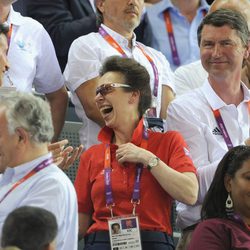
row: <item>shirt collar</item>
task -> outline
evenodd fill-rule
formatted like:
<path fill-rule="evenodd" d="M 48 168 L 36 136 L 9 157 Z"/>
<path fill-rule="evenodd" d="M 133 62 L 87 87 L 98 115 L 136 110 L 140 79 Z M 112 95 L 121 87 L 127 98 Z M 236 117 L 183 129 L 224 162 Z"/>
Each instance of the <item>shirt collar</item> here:
<path fill-rule="evenodd" d="M 201 0 L 200 5 L 198 9 L 204 10 L 208 10 L 210 6 L 209 5 L 206 0 Z"/>
<path fill-rule="evenodd" d="M 173 11 L 179 12 L 179 11 L 176 6 L 173 5 L 171 1 L 165 0 L 163 0 L 159 2 L 155 4 L 154 4 L 148 8 L 154 9 L 155 14 L 160 14 L 164 12 L 165 10 L 170 9 L 175 10 Z M 201 0 L 200 5 L 198 8 L 198 11 L 207 10 L 209 9 L 209 5 L 207 4 L 206 0 Z"/>
<path fill-rule="evenodd" d="M 23 22 L 23 20 L 21 14 L 18 12 L 14 11 L 13 7 L 11 6 L 9 14 L 7 21 L 8 24 L 12 24 L 18 26 L 20 26 Z"/>
<path fill-rule="evenodd" d="M 11 172 L 12 177 L 12 181 L 15 181 L 20 179 L 28 173 L 34 168 L 38 165 L 44 160 L 49 158 L 52 157 L 52 153 L 48 153 L 44 155 L 35 159 L 35 160 L 28 162 L 25 163 L 17 166 L 13 168 L 7 168 L 4 173 L 3 175 L 6 176 L 10 175 Z"/>
<path fill-rule="evenodd" d="M 96 11 L 95 0 L 89 0 L 91 6 L 94 12 L 96 13 Z"/>
<path fill-rule="evenodd" d="M 139 122 L 133 133 L 133 134 L 131 142 L 136 145 L 138 146 L 141 144 L 143 133 L 144 126 L 143 125 L 143 117 Z M 98 135 L 98 140 L 103 143 L 106 144 L 110 144 L 111 141 L 113 136 L 113 129 L 110 128 L 106 126 L 103 128 L 102 128 Z"/>
<path fill-rule="evenodd" d="M 164 0 L 159 2 L 155 4 L 153 4 L 153 5 L 149 7 L 154 13 L 155 14 L 157 15 L 163 13 L 165 10 L 170 9 L 176 9 L 176 8 L 172 3 L 171 1 L 166 1 Z"/>
<path fill-rule="evenodd" d="M 114 31 L 105 25 L 103 24 L 101 24 L 102 28 L 104 28 L 109 35 L 120 45 L 128 47 L 128 40 L 120 34 Z M 132 47 L 135 47 L 136 43 L 136 36 L 134 32 L 133 34 L 132 43 Z"/>
<path fill-rule="evenodd" d="M 216 94 L 216 93 L 211 86 L 207 78 L 206 80 L 202 87 L 200 88 L 203 94 L 207 100 L 210 106 L 213 110 L 216 110 L 228 105 Z M 250 99 L 250 94 L 248 89 L 244 83 L 242 81 L 241 84 L 243 90 L 244 98 L 242 102 L 248 102 Z"/>

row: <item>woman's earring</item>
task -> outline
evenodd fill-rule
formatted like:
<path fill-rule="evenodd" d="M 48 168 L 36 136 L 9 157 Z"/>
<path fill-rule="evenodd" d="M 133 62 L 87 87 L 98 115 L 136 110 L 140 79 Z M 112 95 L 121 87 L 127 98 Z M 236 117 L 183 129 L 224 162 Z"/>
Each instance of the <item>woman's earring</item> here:
<path fill-rule="evenodd" d="M 234 211 L 233 206 L 233 201 L 231 197 L 230 193 L 228 193 L 228 196 L 225 203 L 225 207 L 226 213 L 228 217 L 232 216 Z"/>

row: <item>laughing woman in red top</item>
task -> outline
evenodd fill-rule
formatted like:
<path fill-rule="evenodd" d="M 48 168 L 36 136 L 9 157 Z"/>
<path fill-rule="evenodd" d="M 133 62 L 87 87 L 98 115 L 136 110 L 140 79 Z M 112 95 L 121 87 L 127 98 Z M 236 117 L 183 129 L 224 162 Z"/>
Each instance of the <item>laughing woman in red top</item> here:
<path fill-rule="evenodd" d="M 231 149 L 224 157 L 219 164 L 212 183 L 204 201 L 201 213 L 201 215 L 204 220 L 196 228 L 193 234 L 188 250 L 238 250 L 250 250 L 250 147 L 241 145 Z"/>
<path fill-rule="evenodd" d="M 124 244 L 128 248 L 141 249 L 160 250 L 174 249 L 171 236 L 172 232 L 171 223 L 171 208 L 173 199 L 189 204 L 194 204 L 197 198 L 198 186 L 194 167 L 189 155 L 186 143 L 178 132 L 171 131 L 166 133 L 154 132 L 148 129 L 147 123 L 143 115 L 151 105 L 151 92 L 148 73 L 144 67 L 132 59 L 114 56 L 108 59 L 104 64 L 100 74 L 100 78 L 96 92 L 96 104 L 105 122 L 105 126 L 100 132 L 98 138 L 101 144 L 95 145 L 82 154 L 75 184 L 78 197 L 80 235 L 85 237 L 85 249 L 92 250 L 118 249 L 115 245 Z M 121 233 L 115 236 L 115 241 L 109 232 L 111 223 L 119 223 L 121 227 Z M 133 223 L 130 229 L 125 228 L 123 221 L 129 217 Z M 141 242 L 136 236 L 140 229 Z"/>

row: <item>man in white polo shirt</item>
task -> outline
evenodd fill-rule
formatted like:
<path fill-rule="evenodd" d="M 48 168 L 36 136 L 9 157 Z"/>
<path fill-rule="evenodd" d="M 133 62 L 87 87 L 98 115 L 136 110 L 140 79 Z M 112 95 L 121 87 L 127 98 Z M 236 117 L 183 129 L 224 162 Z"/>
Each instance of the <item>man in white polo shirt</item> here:
<path fill-rule="evenodd" d="M 5 219 L 10 212 L 18 207 L 27 205 L 39 207 L 47 209 L 56 216 L 58 227 L 58 234 L 56 240 L 57 250 L 77 250 L 78 226 L 78 220 L 76 194 L 73 185 L 67 176 L 53 163 L 52 154 L 48 152 L 48 145 L 53 135 L 53 127 L 49 105 L 39 97 L 36 97 L 29 93 L 24 93 L 12 91 L 7 94 L 0 94 L 0 173 L 4 172 L 0 177 L 0 239 L 3 224 Z"/>
<path fill-rule="evenodd" d="M 207 71 L 203 67 L 200 60 L 180 67 L 174 72 L 174 80 L 176 91 L 176 96 L 182 95 L 192 90 L 201 86 L 208 75 Z M 249 29 L 250 29 L 250 0 L 215 0 L 211 6 L 209 11 L 210 13 L 220 8 L 233 9 L 238 11 L 242 13 L 247 20 Z M 250 88 L 250 58 L 248 58 L 243 66 L 241 78 L 248 88 Z"/>
<path fill-rule="evenodd" d="M 165 118 L 168 104 L 174 98 L 172 80 L 172 72 L 169 64 L 163 54 L 136 41 L 134 30 L 139 24 L 144 4 L 143 0 L 134 1 L 124 0 L 96 0 L 98 22 L 101 24 L 98 33 L 91 33 L 85 36 L 81 36 L 72 43 L 69 53 L 68 62 L 64 74 L 66 79 L 66 83 L 72 94 L 72 100 L 75 105 L 76 113 L 83 122 L 83 127 L 80 132 L 81 143 L 84 144 L 86 149 L 92 145 L 97 143 L 97 135 L 101 127 L 104 123 L 94 101 L 96 85 L 99 74 L 99 69 L 106 58 L 113 55 L 117 55 L 133 58 L 146 67 L 150 75 L 150 83 L 154 102 L 153 105 L 156 109 L 156 115 Z"/>
<path fill-rule="evenodd" d="M 186 249 L 190 236 L 195 224 L 200 220 L 200 210 L 203 199 L 211 183 L 218 164 L 224 155 L 230 148 L 244 143 L 249 137 L 250 126 L 249 121 L 250 94 L 248 89 L 241 80 L 241 75 L 242 65 L 249 55 L 249 32 L 247 23 L 245 19 L 239 12 L 224 9 L 220 9 L 211 13 L 205 17 L 198 29 L 198 38 L 200 49 L 201 61 L 204 68 L 208 73 L 208 77 L 201 87 L 174 100 L 169 106 L 168 111 L 167 124 L 169 130 L 177 130 L 182 134 L 189 147 L 191 156 L 197 169 L 199 183 L 200 187 L 198 201 L 196 206 L 189 206 L 179 203 L 177 206 L 177 224 L 183 231 L 183 236 L 182 241 L 177 249 Z"/>
<path fill-rule="evenodd" d="M 40 23 L 30 18 L 21 16 L 20 13 L 14 11 L 11 4 L 16 1 L 10 0 L 0 0 L 0 23 L 7 22 L 10 27 L 8 35 L 8 53 L 7 55 L 10 67 L 4 77 L 3 86 L 12 86 L 16 87 L 17 91 L 27 92 L 31 92 L 33 86 L 36 91 L 45 95 L 49 102 L 51 107 L 53 122 L 55 130 L 54 141 L 59 137 L 60 132 L 63 127 L 68 98 L 66 89 L 64 85 L 64 81 L 55 53 L 54 47 L 48 34 Z"/>

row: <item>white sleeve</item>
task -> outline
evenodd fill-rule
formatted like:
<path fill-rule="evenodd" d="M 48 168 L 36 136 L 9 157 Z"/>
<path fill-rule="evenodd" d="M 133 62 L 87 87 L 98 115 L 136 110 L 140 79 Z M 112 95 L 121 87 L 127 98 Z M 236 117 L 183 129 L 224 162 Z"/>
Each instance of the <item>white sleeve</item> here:
<path fill-rule="evenodd" d="M 197 176 L 199 184 L 199 190 L 197 204 L 202 204 L 202 203 L 207 192 L 211 184 L 215 173 L 218 165 L 220 161 L 220 159 L 219 159 L 216 161 L 211 163 L 206 166 L 202 167 L 199 167 L 197 170 Z"/>
<path fill-rule="evenodd" d="M 37 92 L 48 94 L 54 92 L 58 90 L 64 86 L 64 79 L 57 59 L 54 47 L 50 38 L 46 30 L 42 27 L 36 32 L 40 32 L 40 34 L 37 47 L 39 51 L 36 66 L 36 73 L 33 84 Z"/>
<path fill-rule="evenodd" d="M 197 169 L 200 188 L 199 189 L 199 200 L 201 203 L 210 185 L 212 180 L 219 161 L 221 160 L 219 159 L 213 162 L 210 161 L 209 153 L 209 149 L 211 146 L 209 140 L 206 136 L 207 132 L 207 125 L 201 122 L 198 115 L 191 109 L 187 107 L 184 103 L 177 103 L 174 101 L 168 106 L 167 124 L 168 130 L 176 130 L 180 132 L 183 136 L 185 140 L 189 147 L 191 157 Z"/>
<path fill-rule="evenodd" d="M 68 61 L 64 73 L 65 78 L 67 87 L 73 92 L 83 83 L 98 76 L 99 75 L 99 71 L 101 67 L 101 61 L 97 53 L 92 44 L 85 42 L 80 38 L 74 41 L 71 46 L 69 52 Z"/>
<path fill-rule="evenodd" d="M 176 92 L 176 90 L 174 82 L 174 75 L 170 67 L 170 65 L 166 58 L 163 54 L 159 52 L 159 57 L 161 64 L 161 71 L 160 73 L 161 77 L 161 81 L 162 85 L 164 85 L 168 86 L 172 89 L 175 94 Z"/>
<path fill-rule="evenodd" d="M 188 77 L 188 73 L 185 66 L 181 66 L 177 68 L 174 73 L 174 82 L 176 90 L 176 95 L 178 96 L 183 94 L 186 93 L 191 90 L 191 89 L 188 83 L 189 83 Z"/>

